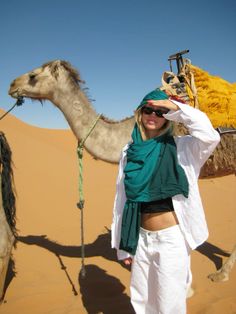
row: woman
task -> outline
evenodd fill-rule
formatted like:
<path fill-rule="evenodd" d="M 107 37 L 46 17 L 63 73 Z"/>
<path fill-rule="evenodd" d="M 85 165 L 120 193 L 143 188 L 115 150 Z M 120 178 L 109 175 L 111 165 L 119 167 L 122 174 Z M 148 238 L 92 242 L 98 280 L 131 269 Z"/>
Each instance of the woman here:
<path fill-rule="evenodd" d="M 123 150 L 120 162 L 117 183 L 117 191 L 114 205 L 112 229 L 112 247 L 117 249 L 118 259 L 123 260 L 126 265 L 131 265 L 131 282 L 130 286 L 131 302 L 136 313 L 141 314 L 161 313 L 166 314 L 186 314 L 186 296 L 187 288 L 191 285 L 190 252 L 206 240 L 208 236 L 208 232 L 204 213 L 199 193 L 197 182 L 200 170 L 220 140 L 219 136 L 204 113 L 170 97 L 163 91 L 157 89 L 146 95 L 135 112 L 136 121 L 132 135 L 132 142 L 126 145 Z M 173 122 L 182 122 L 188 129 L 189 135 L 178 137 L 172 136 Z"/>

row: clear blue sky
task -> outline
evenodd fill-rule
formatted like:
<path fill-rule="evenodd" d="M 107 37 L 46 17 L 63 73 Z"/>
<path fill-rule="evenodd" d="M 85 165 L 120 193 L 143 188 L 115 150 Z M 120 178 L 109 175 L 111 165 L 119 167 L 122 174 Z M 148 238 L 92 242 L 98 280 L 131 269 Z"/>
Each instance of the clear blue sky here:
<path fill-rule="evenodd" d="M 190 49 L 188 56 L 194 64 L 213 74 L 232 82 L 236 82 L 236 0 L 230 0 L 184 0 L 180 1 L 148 0 L 23 0 L 1 0 L 0 5 L 0 37 L 1 43 L 0 74 L 0 108 L 7 110 L 16 101 L 8 96 L 8 89 L 11 81 L 18 76 L 51 60 L 58 59 L 66 60 L 79 70 L 89 89 L 90 97 L 96 100 L 93 104 L 98 113 L 102 113 L 111 118 L 119 119 L 132 115 L 134 109 L 145 94 L 160 84 L 162 72 L 169 69 L 168 56 L 183 49 Z M 46 102 L 42 108 L 40 103 L 27 100 L 22 107 L 14 109 L 13 114 L 27 123 L 45 128 L 69 128 L 62 114 L 51 103 Z"/>

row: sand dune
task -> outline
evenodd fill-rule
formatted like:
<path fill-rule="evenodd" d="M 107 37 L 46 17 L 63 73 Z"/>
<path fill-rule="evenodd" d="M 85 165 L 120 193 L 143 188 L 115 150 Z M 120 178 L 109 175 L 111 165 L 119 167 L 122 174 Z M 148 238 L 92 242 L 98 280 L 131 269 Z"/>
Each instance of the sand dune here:
<path fill-rule="evenodd" d="M 32 127 L 10 115 L 1 121 L 0 130 L 4 132 L 13 152 L 15 183 L 17 191 L 17 226 L 19 230 L 20 239 L 13 253 L 15 276 L 10 272 L 7 279 L 7 285 L 4 301 L 0 306 L 0 314 L 68 314 L 99 313 L 113 314 L 118 313 L 132 313 L 129 301 L 129 270 L 117 262 L 115 254 L 110 248 L 110 228 L 117 170 L 117 166 L 93 159 L 89 154 L 85 152 L 84 159 L 85 227 L 86 258 L 85 262 L 87 274 L 85 278 L 79 276 L 81 265 L 80 228 L 80 211 L 76 206 L 78 199 L 78 164 L 76 150 L 76 140 L 70 130 L 51 130 Z M 205 208 L 210 231 L 208 242 L 201 248 L 193 253 L 192 262 L 194 296 L 188 300 L 188 314 L 236 314 L 236 266 L 231 273 L 229 281 L 222 283 L 213 283 L 207 278 L 208 274 L 215 271 L 224 261 L 236 242 L 235 194 L 236 180 L 234 175 L 215 179 L 200 180 L 200 188 Z"/>

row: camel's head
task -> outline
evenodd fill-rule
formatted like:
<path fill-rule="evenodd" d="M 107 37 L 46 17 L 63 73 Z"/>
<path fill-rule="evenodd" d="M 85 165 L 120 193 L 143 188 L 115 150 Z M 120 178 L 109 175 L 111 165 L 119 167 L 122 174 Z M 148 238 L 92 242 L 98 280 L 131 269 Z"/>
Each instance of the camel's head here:
<path fill-rule="evenodd" d="M 47 100 L 52 100 L 55 92 L 61 86 L 68 86 L 69 84 L 78 88 L 81 81 L 79 74 L 67 61 L 56 60 L 45 64 L 41 67 L 24 74 L 13 81 L 10 86 L 9 93 L 12 97 L 16 98 L 20 96 L 40 100 L 49 99 Z"/>

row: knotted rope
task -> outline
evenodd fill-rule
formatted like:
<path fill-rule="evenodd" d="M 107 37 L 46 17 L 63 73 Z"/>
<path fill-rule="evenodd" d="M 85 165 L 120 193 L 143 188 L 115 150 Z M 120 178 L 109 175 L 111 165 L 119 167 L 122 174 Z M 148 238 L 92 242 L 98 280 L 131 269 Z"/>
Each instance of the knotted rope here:
<path fill-rule="evenodd" d="M 81 274 L 82 278 L 84 278 L 86 273 L 84 259 L 85 261 L 85 256 L 84 235 L 84 210 L 83 212 L 84 207 L 85 199 L 84 201 L 83 186 L 83 152 L 84 144 L 86 140 L 89 136 L 95 127 L 97 123 L 101 116 L 101 114 L 97 116 L 97 117 L 93 123 L 88 131 L 86 136 L 79 142 L 78 141 L 77 151 L 79 166 L 79 180 L 78 184 L 79 188 L 79 203 L 78 201 L 77 206 L 81 211 Z"/>

